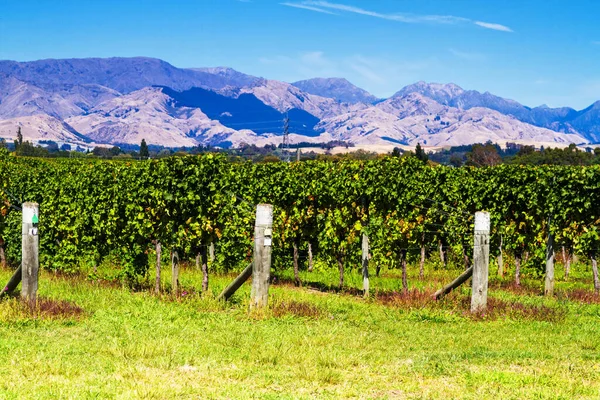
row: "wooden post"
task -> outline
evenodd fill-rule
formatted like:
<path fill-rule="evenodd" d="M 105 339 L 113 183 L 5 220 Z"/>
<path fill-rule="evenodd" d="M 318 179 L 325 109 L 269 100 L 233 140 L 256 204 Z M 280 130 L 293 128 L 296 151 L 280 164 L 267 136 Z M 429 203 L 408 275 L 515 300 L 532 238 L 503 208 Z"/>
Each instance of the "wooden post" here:
<path fill-rule="evenodd" d="M 172 278 L 172 284 L 171 282 L 172 289 L 172 293 L 176 296 L 178 296 L 179 290 L 179 259 L 177 251 L 173 251 L 171 255 Z"/>
<path fill-rule="evenodd" d="M 161 275 L 161 245 L 160 241 L 156 241 L 156 246 L 155 244 L 156 252 L 156 272 L 155 287 L 155 291 L 158 295 L 160 293 Z"/>
<path fill-rule="evenodd" d="M 294 278 L 294 282 L 295 286 L 299 287 L 301 286 L 301 282 L 299 276 L 299 242 L 296 238 L 293 241 L 293 260 Z"/>
<path fill-rule="evenodd" d="M 39 211 L 38 204 L 27 202 L 22 205 L 22 283 L 21 296 L 31 307 L 35 306 L 38 286 L 39 256 L 39 238 L 38 233 Z"/>
<path fill-rule="evenodd" d="M 402 281 L 403 293 L 406 294 L 408 293 L 407 272 L 407 250 L 402 248 L 401 252 L 401 256 L 402 276 Z"/>
<path fill-rule="evenodd" d="M 369 261 L 369 240 L 367 234 L 363 232 L 362 237 L 362 266 L 363 282 L 363 286 L 364 296 L 368 298 L 369 292 L 369 271 L 368 267 Z"/>
<path fill-rule="evenodd" d="M 5 243 L 2 237 L 0 237 L 0 267 L 5 268 L 6 268 L 6 264 L 5 247 Z"/>
<path fill-rule="evenodd" d="M 500 278 L 503 278 L 504 274 L 503 252 L 503 239 L 502 235 L 500 235 L 499 254 L 497 258 L 498 268 L 498 274 Z"/>
<path fill-rule="evenodd" d="M 208 291 L 209 280 L 208 269 L 207 250 L 207 246 L 202 245 L 200 249 L 200 253 L 202 265 L 202 272 L 203 278 L 202 285 L 202 289 L 203 293 Z"/>
<path fill-rule="evenodd" d="M 300 148 L 297 148 L 296 159 L 297 162 L 301 161 L 300 160 L 300 156 L 301 152 Z"/>
<path fill-rule="evenodd" d="M 2 295 L 7 294 L 13 292 L 21 281 L 22 277 L 22 266 L 18 266 L 20 267 L 15 271 L 13 275 L 10 279 L 9 281 L 0 293 L 0 297 L 2 297 Z"/>
<path fill-rule="evenodd" d="M 490 223 L 490 216 L 488 212 L 476 212 L 475 217 L 474 242 L 473 253 L 472 293 L 471 304 L 471 312 L 477 312 L 484 311 L 487 306 L 488 275 L 489 269 L 489 245 Z"/>
<path fill-rule="evenodd" d="M 252 274 L 253 270 L 253 263 L 250 263 L 242 272 L 239 276 L 234 279 L 221 293 L 217 298 L 218 300 L 222 299 L 226 300 L 230 298 Z"/>
<path fill-rule="evenodd" d="M 571 257 L 569 253 L 568 257 L 565 251 L 565 246 L 562 246 L 562 253 L 564 269 L 564 277 L 565 281 L 568 280 L 570 271 L 570 263 Z"/>
<path fill-rule="evenodd" d="M 313 271 L 313 259 L 312 246 L 310 242 L 308 244 L 308 271 L 311 272 Z"/>
<path fill-rule="evenodd" d="M 425 233 L 422 233 L 421 241 L 420 258 L 419 275 L 419 279 L 422 280 L 424 279 L 424 267 L 426 254 L 425 243 Z"/>
<path fill-rule="evenodd" d="M 273 215 L 273 206 L 269 204 L 258 204 L 256 211 L 254 247 L 254 254 L 252 276 L 253 276 L 251 292 L 250 309 L 252 310 L 266 308 L 268 301 L 268 296 L 271 261 L 272 229 Z"/>
<path fill-rule="evenodd" d="M 458 277 L 453 281 L 447 285 L 435 292 L 434 299 L 438 300 L 442 298 L 456 288 L 468 280 L 472 276 L 473 272 L 473 265 L 465 271 Z"/>
<path fill-rule="evenodd" d="M 215 253 L 214 242 L 211 241 L 210 243 L 209 250 L 209 260 L 212 264 L 214 261 L 215 257 Z"/>
<path fill-rule="evenodd" d="M 544 294 L 547 296 L 553 296 L 554 286 L 554 277 L 555 273 L 553 243 L 554 235 L 549 232 L 546 253 L 546 266 L 545 287 Z"/>
<path fill-rule="evenodd" d="M 443 244 L 441 240 L 438 241 L 439 254 L 442 265 L 444 267 L 446 266 L 445 257 L 444 255 Z"/>

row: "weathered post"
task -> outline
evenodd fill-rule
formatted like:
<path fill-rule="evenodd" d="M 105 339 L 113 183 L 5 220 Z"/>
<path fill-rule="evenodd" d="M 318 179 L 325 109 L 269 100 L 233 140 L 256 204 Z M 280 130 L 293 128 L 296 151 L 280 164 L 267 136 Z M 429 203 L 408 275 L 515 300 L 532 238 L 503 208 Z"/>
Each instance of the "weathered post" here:
<path fill-rule="evenodd" d="M 301 151 L 299 147 L 297 148 L 296 157 L 296 162 L 299 162 L 300 160 Z"/>
<path fill-rule="evenodd" d="M 502 278 L 504 277 L 504 273 L 503 252 L 503 238 L 501 234 L 500 236 L 499 250 L 499 254 L 497 258 L 498 270 L 498 275 L 501 279 Z"/>
<path fill-rule="evenodd" d="M 156 269 L 155 286 L 155 290 L 156 294 L 160 294 L 161 284 L 161 245 L 160 241 L 156 241 L 155 247 L 156 251 L 156 263 L 155 267 Z"/>
<path fill-rule="evenodd" d="M 214 242 L 211 241 L 210 243 L 209 250 L 209 260 L 211 263 L 214 262 L 215 256 L 215 251 Z"/>
<path fill-rule="evenodd" d="M 555 273 L 554 262 L 554 256 L 553 243 L 554 235 L 549 232 L 546 253 L 546 266 L 545 287 L 544 294 L 547 296 L 553 296 L 554 286 L 554 277 Z"/>
<path fill-rule="evenodd" d="M 177 251 L 173 251 L 171 255 L 172 280 L 171 282 L 172 289 L 172 293 L 176 296 L 178 296 L 179 290 L 179 259 Z"/>
<path fill-rule="evenodd" d="M 4 295 L 8 294 L 14 291 L 18 285 L 21 281 L 22 277 L 22 266 L 19 266 L 12 276 L 9 281 L 0 293 L 0 298 Z"/>
<path fill-rule="evenodd" d="M 490 223 L 490 216 L 488 212 L 476 212 L 475 217 L 474 239 L 473 258 L 472 289 L 471 312 L 477 312 L 484 311 L 487 306 L 488 275 L 489 269 L 489 245 Z"/>
<path fill-rule="evenodd" d="M 37 203 L 26 202 L 22 206 L 22 282 L 21 297 L 33 308 L 36 303 L 36 297 L 38 286 L 39 256 L 39 238 L 38 234 L 39 210 Z"/>
<path fill-rule="evenodd" d="M 313 259 L 312 246 L 310 242 L 308 242 L 308 271 L 311 272 L 313 271 Z"/>
<path fill-rule="evenodd" d="M 363 282 L 363 286 L 364 296 L 368 298 L 369 292 L 369 271 L 368 267 L 369 261 L 369 240 L 367 234 L 363 232 L 362 237 L 362 247 L 361 245 L 362 253 L 362 266 Z"/>
<path fill-rule="evenodd" d="M 252 310 L 261 309 L 266 307 L 268 302 L 268 296 L 271 260 L 272 231 L 273 213 L 273 206 L 269 204 L 258 204 L 256 211 L 254 247 L 254 252 L 250 308 Z"/>

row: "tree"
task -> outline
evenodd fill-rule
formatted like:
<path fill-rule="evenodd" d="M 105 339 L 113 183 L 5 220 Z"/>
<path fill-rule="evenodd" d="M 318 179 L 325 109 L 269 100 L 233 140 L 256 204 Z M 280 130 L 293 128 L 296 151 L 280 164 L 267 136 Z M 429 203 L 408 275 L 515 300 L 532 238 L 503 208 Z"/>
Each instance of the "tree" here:
<path fill-rule="evenodd" d="M 117 155 L 121 154 L 121 149 L 117 146 L 113 146 L 109 151 L 110 155 L 114 157 L 115 156 L 119 156 Z"/>
<path fill-rule="evenodd" d="M 21 131 L 21 127 L 19 125 L 17 132 L 17 139 L 14 141 L 15 151 L 23 144 L 23 136 Z"/>
<path fill-rule="evenodd" d="M 149 157 L 149 152 L 148 147 L 146 143 L 145 139 L 142 139 L 140 146 L 140 151 L 139 155 L 141 159 L 148 159 Z"/>
<path fill-rule="evenodd" d="M 467 165 L 476 166 L 493 166 L 501 164 L 502 160 L 498 153 L 496 146 L 490 143 L 486 143 L 485 145 L 481 144 L 474 144 L 470 153 L 467 153 Z"/>
<path fill-rule="evenodd" d="M 415 155 L 417 158 L 418 159 L 425 163 L 428 161 L 428 157 L 424 150 L 422 148 L 420 144 L 421 143 L 418 143 L 415 149 Z"/>
<path fill-rule="evenodd" d="M 401 149 L 397 147 L 394 147 L 394 148 L 392 152 L 392 157 L 401 157 Z"/>

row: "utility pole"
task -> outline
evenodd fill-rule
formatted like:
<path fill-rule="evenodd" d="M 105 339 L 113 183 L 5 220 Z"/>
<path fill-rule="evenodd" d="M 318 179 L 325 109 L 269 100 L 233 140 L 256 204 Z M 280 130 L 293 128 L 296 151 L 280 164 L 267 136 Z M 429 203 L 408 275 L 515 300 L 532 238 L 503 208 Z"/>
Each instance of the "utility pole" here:
<path fill-rule="evenodd" d="M 282 149 L 283 157 L 284 161 L 288 162 L 290 161 L 289 152 L 289 145 L 290 147 L 289 138 L 289 118 L 287 110 L 286 113 L 284 120 L 283 131 L 283 138 Z"/>

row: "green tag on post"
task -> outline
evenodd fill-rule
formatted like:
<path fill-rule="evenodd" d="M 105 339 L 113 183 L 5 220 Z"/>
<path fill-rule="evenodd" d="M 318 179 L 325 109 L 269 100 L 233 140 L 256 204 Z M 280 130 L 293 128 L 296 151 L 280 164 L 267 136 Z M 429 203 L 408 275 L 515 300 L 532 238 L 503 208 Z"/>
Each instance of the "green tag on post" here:
<path fill-rule="evenodd" d="M 38 215 L 36 214 L 34 214 L 32 218 L 32 224 L 38 224 L 39 222 Z"/>

